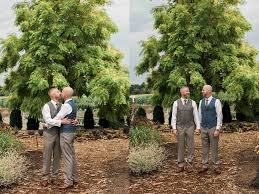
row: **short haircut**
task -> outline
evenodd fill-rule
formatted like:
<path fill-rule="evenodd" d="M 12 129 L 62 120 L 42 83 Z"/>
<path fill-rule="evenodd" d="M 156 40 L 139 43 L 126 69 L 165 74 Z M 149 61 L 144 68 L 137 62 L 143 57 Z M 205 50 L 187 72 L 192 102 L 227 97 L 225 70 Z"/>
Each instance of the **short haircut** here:
<path fill-rule="evenodd" d="M 54 90 L 58 90 L 58 88 L 54 87 L 53 87 L 49 89 L 48 93 L 49 97 Z"/>
<path fill-rule="evenodd" d="M 185 88 L 189 89 L 189 87 L 188 86 L 184 86 L 180 88 L 180 93 L 183 89 L 187 89 Z"/>
<path fill-rule="evenodd" d="M 65 87 L 64 89 L 63 87 L 63 92 L 64 90 L 66 94 L 70 97 L 72 97 L 74 93 L 74 90 L 70 87 Z"/>
<path fill-rule="evenodd" d="M 211 85 L 204 85 L 203 88 L 207 89 L 207 90 L 212 92 L 212 90 L 213 90 Z"/>

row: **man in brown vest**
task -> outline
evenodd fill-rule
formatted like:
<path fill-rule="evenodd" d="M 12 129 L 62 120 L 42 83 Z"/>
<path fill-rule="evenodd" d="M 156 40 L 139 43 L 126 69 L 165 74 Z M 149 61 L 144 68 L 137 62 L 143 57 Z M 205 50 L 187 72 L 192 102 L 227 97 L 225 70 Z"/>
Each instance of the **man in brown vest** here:
<path fill-rule="evenodd" d="M 177 135 L 178 147 L 178 168 L 177 172 L 179 173 L 185 170 L 185 160 L 184 156 L 185 152 L 185 144 L 187 144 L 188 150 L 188 156 L 186 161 L 189 165 L 186 169 L 188 173 L 193 172 L 194 145 L 194 132 L 199 133 L 200 129 L 200 125 L 197 107 L 196 102 L 190 99 L 189 98 L 190 92 L 188 87 L 184 87 L 180 88 L 181 98 L 175 101 L 173 105 L 172 118 L 171 124 L 172 126 L 173 132 Z"/>

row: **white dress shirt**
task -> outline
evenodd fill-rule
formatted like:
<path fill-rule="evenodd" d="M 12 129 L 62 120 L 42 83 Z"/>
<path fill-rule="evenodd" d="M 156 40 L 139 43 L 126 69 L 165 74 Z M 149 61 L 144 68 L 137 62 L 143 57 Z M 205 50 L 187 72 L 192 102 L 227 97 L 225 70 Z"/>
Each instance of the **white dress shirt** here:
<path fill-rule="evenodd" d="M 177 116 L 177 108 L 178 106 L 177 99 L 173 104 L 172 114 L 172 118 L 171 123 L 172 127 L 175 131 L 176 128 Z M 196 102 L 192 100 L 193 113 L 195 125 L 196 125 L 196 129 L 200 129 L 200 124 L 199 117 L 198 113 L 197 106 Z M 185 104 L 185 100 L 187 99 L 181 98 L 182 103 Z"/>
<path fill-rule="evenodd" d="M 217 118 L 217 124 L 216 129 L 219 130 L 220 130 L 220 129 L 222 126 L 222 121 L 223 117 L 222 112 L 222 107 L 221 103 L 219 99 L 216 99 L 215 105 Z M 201 122 L 202 120 L 201 107 L 202 99 L 199 104 L 199 116 Z M 210 103 L 213 97 L 211 95 L 208 99 L 208 104 Z"/>
<path fill-rule="evenodd" d="M 66 116 L 72 112 L 72 108 L 67 102 L 73 99 L 67 99 L 64 104 L 62 104 L 61 108 L 57 115 L 53 118 L 51 118 L 50 111 L 48 104 L 45 104 L 42 111 L 43 117 L 44 120 L 47 125 L 48 128 L 50 128 L 54 126 L 60 127 L 61 125 L 61 120 L 65 118 Z M 57 102 L 53 101 L 55 103 L 55 107 L 56 107 L 56 103 Z"/>

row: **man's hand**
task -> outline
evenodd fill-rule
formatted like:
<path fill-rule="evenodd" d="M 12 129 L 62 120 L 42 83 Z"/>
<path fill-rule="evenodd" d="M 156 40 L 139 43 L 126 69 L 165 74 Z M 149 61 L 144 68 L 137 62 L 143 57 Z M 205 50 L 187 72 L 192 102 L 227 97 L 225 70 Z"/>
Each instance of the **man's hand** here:
<path fill-rule="evenodd" d="M 220 131 L 219 130 L 215 130 L 214 135 L 216 137 L 218 137 L 220 133 Z"/>
<path fill-rule="evenodd" d="M 196 129 L 195 132 L 196 135 L 200 135 L 200 129 Z"/>
<path fill-rule="evenodd" d="M 65 118 L 61 120 L 61 124 L 71 124 L 71 120 L 67 118 Z"/>
<path fill-rule="evenodd" d="M 74 120 L 72 120 L 71 124 L 75 125 L 76 127 L 79 123 L 80 122 L 76 119 Z"/>

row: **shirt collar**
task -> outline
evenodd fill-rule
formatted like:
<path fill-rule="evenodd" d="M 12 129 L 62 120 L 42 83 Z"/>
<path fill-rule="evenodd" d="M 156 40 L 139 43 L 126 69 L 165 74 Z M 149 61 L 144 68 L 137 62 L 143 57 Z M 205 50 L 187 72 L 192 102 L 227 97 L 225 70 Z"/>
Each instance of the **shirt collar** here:
<path fill-rule="evenodd" d="M 184 99 L 186 98 L 181 97 L 181 101 L 184 102 L 185 102 L 186 99 L 188 102 L 188 98 Z"/>
<path fill-rule="evenodd" d="M 207 99 L 209 100 L 207 101 L 211 101 L 213 97 L 211 96 L 208 98 L 204 98 Z"/>
<path fill-rule="evenodd" d="M 56 106 L 58 104 L 56 103 L 60 103 L 53 100 L 51 100 L 52 104 Z"/>
<path fill-rule="evenodd" d="M 64 102 L 66 103 L 71 100 L 73 99 L 71 98 L 69 99 L 68 99 Z"/>

